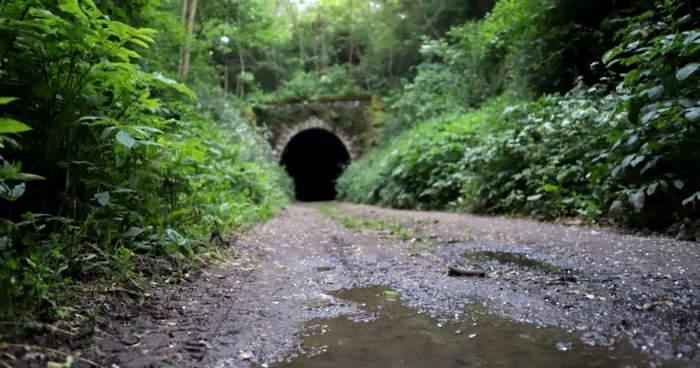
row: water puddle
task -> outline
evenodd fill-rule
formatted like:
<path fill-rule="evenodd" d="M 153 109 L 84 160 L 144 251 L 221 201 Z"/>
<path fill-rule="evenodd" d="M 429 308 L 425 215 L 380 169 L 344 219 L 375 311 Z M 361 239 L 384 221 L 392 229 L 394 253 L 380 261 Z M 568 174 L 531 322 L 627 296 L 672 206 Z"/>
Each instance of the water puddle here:
<path fill-rule="evenodd" d="M 562 367 L 637 367 L 648 366 L 648 357 L 627 345 L 617 342 L 604 346 L 591 346 L 582 342 L 581 335 L 554 328 L 541 328 L 531 324 L 515 322 L 479 312 L 473 305 L 461 317 L 461 322 L 441 323 L 408 307 L 401 301 L 399 295 L 384 286 L 340 291 L 334 294 L 337 298 L 354 301 L 363 308 L 364 313 L 336 318 L 313 320 L 305 330 L 299 356 L 283 362 L 277 362 L 269 367 L 361 367 L 365 368 L 410 367 L 442 368 L 459 367 L 525 367 L 529 368 Z"/>
<path fill-rule="evenodd" d="M 546 272 L 553 273 L 558 273 L 562 271 L 562 267 L 546 262 L 533 259 L 522 253 L 517 253 L 497 251 L 464 251 L 460 255 L 475 263 L 486 263 L 490 261 L 495 261 L 501 264 L 511 264 L 526 267 L 539 269 Z"/>

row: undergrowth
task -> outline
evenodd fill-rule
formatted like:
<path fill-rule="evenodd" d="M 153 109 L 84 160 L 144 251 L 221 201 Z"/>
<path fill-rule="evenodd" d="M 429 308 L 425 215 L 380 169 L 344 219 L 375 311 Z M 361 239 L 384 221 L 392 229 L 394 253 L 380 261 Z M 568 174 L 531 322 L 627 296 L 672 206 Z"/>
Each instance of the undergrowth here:
<path fill-rule="evenodd" d="M 577 86 L 566 93 L 546 93 L 531 101 L 528 96 L 549 90 L 564 75 L 555 67 L 561 54 L 549 54 L 547 50 L 566 50 L 569 44 L 558 26 L 539 20 L 552 18 L 563 2 L 548 8 L 532 7 L 513 1 L 501 1 L 487 18 L 452 30 L 453 42 L 429 41 L 422 50 L 428 57 L 417 78 L 395 99 L 385 123 L 388 132 L 382 145 L 348 168 L 336 185 L 342 200 L 401 208 L 446 209 L 484 213 L 526 215 L 548 220 L 573 216 L 596 222 L 609 218 L 627 226 L 659 229 L 697 218 L 700 201 L 700 174 L 698 170 L 700 105 L 700 31 L 697 19 L 688 14 L 685 2 L 667 0 L 651 10 L 615 22 L 622 27 L 616 39 L 617 45 L 589 67 L 607 72 L 594 85 L 579 77 Z"/>
<path fill-rule="evenodd" d="M 225 245 L 224 232 L 239 232 L 253 222 L 270 218 L 291 197 L 291 181 L 281 169 L 271 163 L 267 141 L 220 96 L 199 101 L 189 88 L 166 76 L 167 71 L 149 71 L 138 64 L 139 52 L 154 43 L 155 29 L 132 27 L 104 15 L 92 1 L 59 0 L 55 1 L 10 1 L 0 8 L 0 149 L 0 320 L 19 320 L 37 318 L 56 319 L 63 289 L 78 282 L 114 283 L 139 290 L 146 276 L 158 276 L 157 260 L 165 260 L 174 276 L 196 265 L 220 256 Z M 220 111 L 216 121 L 212 116 L 213 110 Z"/>

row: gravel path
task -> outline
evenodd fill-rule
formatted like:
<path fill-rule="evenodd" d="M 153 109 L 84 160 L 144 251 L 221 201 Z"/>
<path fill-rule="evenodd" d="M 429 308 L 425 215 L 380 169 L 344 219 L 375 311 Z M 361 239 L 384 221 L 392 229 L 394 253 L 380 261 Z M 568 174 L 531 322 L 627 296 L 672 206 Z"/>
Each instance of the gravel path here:
<path fill-rule="evenodd" d="M 465 314 L 465 307 L 478 301 L 492 314 L 514 320 L 575 331 L 586 344 L 608 346 L 621 341 L 648 356 L 651 366 L 700 366 L 698 302 L 700 249 L 697 244 L 668 239 L 622 235 L 610 229 L 569 227 L 519 220 L 448 213 L 400 211 L 331 202 L 328 206 L 340 217 L 360 220 L 360 225 L 349 229 L 306 203 L 288 206 L 277 218 L 252 230 L 235 243 L 242 255 L 240 260 L 194 274 L 182 285 L 154 291 L 149 305 L 134 315 L 115 320 L 88 336 L 89 345 L 65 343 L 65 350 L 85 349 L 79 354 L 106 366 L 131 367 L 171 366 L 194 367 L 244 367 L 292 358 L 305 348 L 300 344 L 302 327 L 308 320 L 359 312 L 358 304 L 335 299 L 327 294 L 337 290 L 384 284 L 396 291 L 407 305 L 440 321 Z M 519 265 L 463 255 L 485 251 L 495 254 L 517 254 L 542 264 Z M 486 278 L 447 277 L 447 265 L 484 269 Z"/>

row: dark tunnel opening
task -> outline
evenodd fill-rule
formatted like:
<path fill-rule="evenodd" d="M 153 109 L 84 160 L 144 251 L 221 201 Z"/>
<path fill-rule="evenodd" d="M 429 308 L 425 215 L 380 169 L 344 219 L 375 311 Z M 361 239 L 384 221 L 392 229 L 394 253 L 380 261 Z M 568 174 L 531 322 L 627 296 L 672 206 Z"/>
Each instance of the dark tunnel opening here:
<path fill-rule="evenodd" d="M 334 133 L 318 128 L 312 128 L 300 132 L 293 136 L 287 144 L 282 154 L 280 164 L 285 167 L 287 171 L 294 181 L 296 189 L 296 199 L 300 201 L 324 201 L 336 199 L 335 182 L 350 161 L 350 154 L 342 141 Z"/>

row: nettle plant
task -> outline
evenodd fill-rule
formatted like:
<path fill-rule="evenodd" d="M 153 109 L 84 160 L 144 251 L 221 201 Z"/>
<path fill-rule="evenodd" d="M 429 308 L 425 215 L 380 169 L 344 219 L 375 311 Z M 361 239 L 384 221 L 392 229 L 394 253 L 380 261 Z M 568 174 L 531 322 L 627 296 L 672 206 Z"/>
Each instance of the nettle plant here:
<path fill-rule="evenodd" d="M 163 184 L 162 172 L 154 163 L 171 149 L 178 148 L 165 132 L 172 124 L 161 101 L 167 87 L 196 98 L 188 88 L 158 73 L 145 73 L 131 61 L 140 57 L 132 48 L 149 47 L 154 30 L 145 28 L 138 29 L 109 19 L 89 0 L 29 1 L 12 1 L 0 9 L 0 55 L 13 62 L 4 64 L 0 81 L 0 95 L 14 94 L 18 99 L 3 98 L 3 115 L 17 119 L 3 118 L 1 130 L 4 142 L 14 142 L 12 149 L 4 151 L 1 189 L 3 199 L 12 201 L 15 208 L 2 204 L 0 215 L 5 217 L 0 232 L 0 282 L 4 294 L 1 302 L 26 311 L 52 300 L 51 289 L 79 274 L 88 275 L 98 272 L 114 275 L 128 268 L 137 250 L 129 246 L 135 237 L 150 235 L 154 243 L 173 243 L 184 248 L 183 237 L 167 225 L 167 216 L 157 216 L 159 212 L 175 210 L 159 191 Z M 41 185 L 23 184 L 23 180 L 39 178 L 45 178 Z M 18 172 L 22 165 L 26 171 L 40 175 L 32 178 Z M 190 249 L 180 249 L 188 255 Z"/>
<path fill-rule="evenodd" d="M 604 55 L 604 61 L 609 67 L 619 64 L 628 69 L 623 86 L 630 94 L 627 105 L 630 124 L 622 126 L 609 134 L 610 141 L 614 143 L 610 150 L 603 153 L 600 158 L 610 162 L 608 181 L 610 186 L 616 188 L 619 201 L 629 204 L 630 213 L 642 213 L 634 216 L 645 226 L 654 217 L 657 226 L 697 215 L 700 204 L 700 166 L 696 163 L 700 154 L 700 128 L 700 63 L 700 23 L 691 15 L 683 15 L 686 5 L 679 1 L 667 0 L 654 12 L 650 11 L 629 20 L 629 25 L 620 32 L 621 44 Z M 645 215 L 652 212 L 668 214 L 667 218 L 661 219 L 657 216 Z"/>

